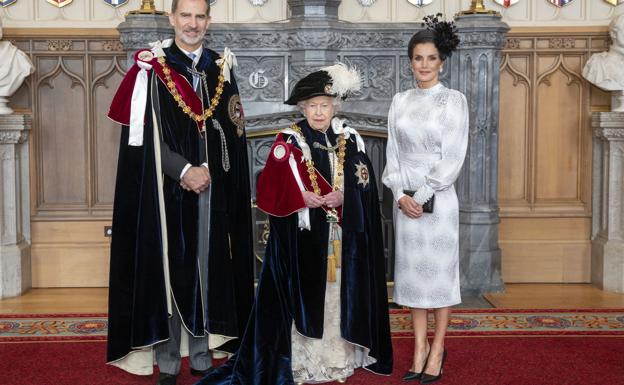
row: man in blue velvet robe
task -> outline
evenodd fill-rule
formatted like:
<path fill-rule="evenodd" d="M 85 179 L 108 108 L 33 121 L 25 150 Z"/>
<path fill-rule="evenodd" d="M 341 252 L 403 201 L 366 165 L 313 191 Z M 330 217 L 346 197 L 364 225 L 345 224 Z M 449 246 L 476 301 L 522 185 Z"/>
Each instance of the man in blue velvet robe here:
<path fill-rule="evenodd" d="M 187 338 L 192 375 L 205 375 L 211 368 L 210 348 L 233 353 L 237 349 L 253 300 L 253 263 L 248 166 L 243 113 L 232 69 L 236 59 L 227 49 L 222 57 L 201 44 L 210 21 L 208 0 L 174 0 L 172 6 L 171 23 L 175 30 L 175 40 L 156 43 L 151 50 L 141 50 L 135 55 L 136 63 L 128 72 L 113 102 L 109 117 L 123 124 L 115 195 L 111 252 L 107 362 L 137 374 L 152 374 L 152 349 L 160 370 L 158 385 L 175 384 L 180 368 L 180 338 Z"/>

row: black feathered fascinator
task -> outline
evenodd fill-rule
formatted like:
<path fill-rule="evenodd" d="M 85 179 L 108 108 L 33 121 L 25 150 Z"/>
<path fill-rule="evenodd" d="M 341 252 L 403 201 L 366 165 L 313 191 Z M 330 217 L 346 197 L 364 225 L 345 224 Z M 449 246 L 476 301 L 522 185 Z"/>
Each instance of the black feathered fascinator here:
<path fill-rule="evenodd" d="M 445 21 L 442 19 L 443 15 L 440 12 L 435 15 L 429 15 L 424 17 L 423 19 L 427 30 L 433 33 L 435 46 L 443 57 L 450 57 L 460 44 L 460 40 L 457 32 L 457 28 L 454 22 Z"/>

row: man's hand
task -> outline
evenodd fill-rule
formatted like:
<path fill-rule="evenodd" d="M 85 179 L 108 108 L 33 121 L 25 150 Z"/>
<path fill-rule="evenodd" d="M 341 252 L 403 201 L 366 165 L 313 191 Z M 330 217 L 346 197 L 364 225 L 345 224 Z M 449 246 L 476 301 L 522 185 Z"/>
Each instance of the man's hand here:
<path fill-rule="evenodd" d="M 416 219 L 422 216 L 423 212 L 422 206 L 417 203 L 412 197 L 406 195 L 399 199 L 398 204 L 399 209 L 407 216 L 412 219 Z"/>
<path fill-rule="evenodd" d="M 341 206 L 343 204 L 344 196 L 342 192 L 340 191 L 334 191 L 322 197 L 324 203 L 327 207 L 334 208 Z"/>
<path fill-rule="evenodd" d="M 206 167 L 201 166 L 199 167 L 190 167 L 186 172 L 182 178 L 180 182 L 181 186 L 188 191 L 193 191 L 198 194 L 205 190 L 209 186 L 211 179 L 209 171 Z"/>
<path fill-rule="evenodd" d="M 310 191 L 302 191 L 302 195 L 305 203 L 308 208 L 316 208 L 321 207 L 324 203 L 323 198 Z"/>

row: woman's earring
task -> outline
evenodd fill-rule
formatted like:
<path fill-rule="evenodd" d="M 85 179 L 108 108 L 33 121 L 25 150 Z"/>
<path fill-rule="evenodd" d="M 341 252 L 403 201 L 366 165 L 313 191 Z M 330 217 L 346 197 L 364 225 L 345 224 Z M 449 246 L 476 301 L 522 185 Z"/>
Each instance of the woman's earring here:
<path fill-rule="evenodd" d="M 441 67 L 439 71 L 439 73 L 442 73 L 443 71 L 443 67 Z"/>

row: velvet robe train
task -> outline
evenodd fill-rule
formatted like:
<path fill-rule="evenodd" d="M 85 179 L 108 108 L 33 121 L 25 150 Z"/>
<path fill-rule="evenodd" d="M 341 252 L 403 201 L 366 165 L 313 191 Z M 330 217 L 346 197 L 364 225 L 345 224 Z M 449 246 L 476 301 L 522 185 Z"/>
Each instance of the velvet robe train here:
<path fill-rule="evenodd" d="M 226 83 L 214 117 L 223 128 L 226 138 L 231 170 L 225 172 L 222 167 L 222 157 L 219 134 L 210 119 L 206 123 L 206 135 L 209 149 L 207 161 L 211 174 L 210 224 L 208 266 L 200 272 L 197 261 L 198 195 L 180 188 L 179 181 L 164 175 L 163 185 L 168 237 L 168 255 L 172 294 L 185 326 L 193 335 L 202 336 L 207 333 L 236 337 L 242 336 L 253 299 L 253 263 L 249 180 L 246 139 L 231 117 L 231 104 L 239 96 L 233 75 L 231 83 Z M 151 71 L 142 146 L 128 146 L 129 126 L 122 126 L 113 215 L 113 234 L 111 249 L 107 362 L 121 359 L 134 350 L 168 339 L 168 319 L 163 262 L 163 251 L 153 136 L 152 106 L 158 106 L 160 134 L 169 147 L 196 166 L 202 162 L 197 125 L 181 110 L 165 86 Z M 215 91 L 219 69 L 215 62 L 220 56 L 205 47 L 196 69 L 207 73 L 208 90 Z M 165 49 L 168 65 L 192 83 L 192 75 L 186 70 L 191 60 L 174 44 Z M 239 338 L 222 345 L 220 349 L 233 352 L 238 348 Z M 208 283 L 208 292 L 201 292 L 200 277 Z M 119 90 L 131 96 L 133 90 Z M 204 105 L 208 105 L 209 99 L 204 95 Z"/>
<path fill-rule="evenodd" d="M 238 352 L 222 366 L 201 380 L 198 384 L 237 385 L 277 385 L 294 383 L 291 365 L 291 329 L 293 320 L 298 331 L 307 337 L 321 338 L 323 334 L 324 300 L 326 285 L 328 229 L 325 212 L 319 208 L 310 210 L 311 231 L 298 229 L 298 213 L 283 217 L 269 216 L 270 232 L 255 303 Z M 393 363 L 388 310 L 384 253 L 377 187 L 371 163 L 365 153 L 357 151 L 355 140 L 348 139 L 344 168 L 344 198 L 342 224 L 341 311 L 341 336 L 349 342 L 370 349 L 369 355 L 378 361 L 366 368 L 376 373 L 390 375 Z M 328 152 L 310 146 L 316 169 L 331 182 Z M 324 135 L 311 129 L 305 120 L 298 123 L 309 144 L 324 141 Z M 369 173 L 367 184 L 356 176 L 357 165 L 365 165 Z M 336 136 L 330 129 L 327 134 L 331 142 L 336 144 Z"/>

